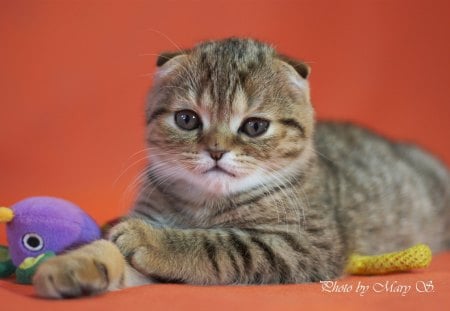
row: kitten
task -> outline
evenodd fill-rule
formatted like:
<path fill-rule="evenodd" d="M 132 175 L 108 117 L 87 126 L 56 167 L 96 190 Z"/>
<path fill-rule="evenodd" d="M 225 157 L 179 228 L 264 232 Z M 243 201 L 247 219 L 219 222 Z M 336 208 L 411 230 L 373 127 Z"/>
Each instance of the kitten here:
<path fill-rule="evenodd" d="M 249 39 L 227 39 L 220 41 L 205 42 L 189 50 L 161 55 L 157 62 L 158 68 L 146 113 L 150 162 L 142 190 L 128 218 L 112 229 L 109 236 L 110 241 L 102 240 L 49 260 L 40 266 L 34 279 L 34 285 L 39 296 L 55 298 L 81 296 L 148 282 L 163 281 L 197 284 L 233 284 L 298 283 L 332 279 L 342 275 L 349 254 L 355 252 L 369 254 L 399 250 L 420 242 L 429 244 L 435 252 L 450 247 L 450 175 L 446 168 L 430 155 L 411 145 L 391 142 L 364 129 L 349 124 L 314 122 L 314 112 L 310 101 L 307 65 L 278 54 L 271 46 Z"/>

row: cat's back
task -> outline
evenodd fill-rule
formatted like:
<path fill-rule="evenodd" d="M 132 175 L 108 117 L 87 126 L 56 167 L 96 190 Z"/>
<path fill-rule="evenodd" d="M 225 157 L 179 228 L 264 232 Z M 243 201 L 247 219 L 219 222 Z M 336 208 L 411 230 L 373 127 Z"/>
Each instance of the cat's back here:
<path fill-rule="evenodd" d="M 367 129 L 349 123 L 329 122 L 318 122 L 315 135 L 315 147 L 321 161 L 337 176 L 336 181 L 338 190 L 336 201 L 338 210 L 342 215 L 345 228 L 349 235 L 350 248 L 365 251 L 390 251 L 416 243 L 423 242 L 431 244 L 434 249 L 442 249 L 445 242 L 449 248 L 450 233 L 448 229 L 450 224 L 450 175 L 447 168 L 431 154 L 412 144 L 397 142 L 387 139 Z M 438 241 L 433 235 L 447 236 L 448 242 Z M 379 242 L 380 238 L 388 241 L 381 245 L 371 245 Z"/>
<path fill-rule="evenodd" d="M 375 172 L 386 169 L 393 173 L 392 169 L 401 169 L 401 166 L 405 166 L 411 170 L 420 174 L 422 180 L 427 180 L 443 185 L 449 186 L 449 172 L 445 165 L 435 156 L 416 145 L 404 142 L 391 140 L 363 127 L 347 122 L 319 121 L 316 126 L 315 141 L 315 147 L 320 156 L 331 161 L 341 169 L 353 171 L 357 169 L 362 173 L 367 172 Z"/>

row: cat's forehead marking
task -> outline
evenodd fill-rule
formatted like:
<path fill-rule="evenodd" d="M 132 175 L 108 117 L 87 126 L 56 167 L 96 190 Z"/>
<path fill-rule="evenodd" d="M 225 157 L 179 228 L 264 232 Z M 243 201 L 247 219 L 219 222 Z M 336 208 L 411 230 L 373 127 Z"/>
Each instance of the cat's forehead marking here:
<path fill-rule="evenodd" d="M 202 116 L 207 118 L 204 123 L 205 128 L 212 126 L 222 124 L 220 125 L 226 124 L 231 130 L 236 131 L 238 130 L 243 120 L 251 116 L 256 116 L 260 114 L 259 108 L 260 108 L 263 102 L 261 97 L 254 98 L 251 105 L 250 105 L 248 96 L 242 88 L 238 86 L 233 97 L 229 103 L 222 103 L 222 106 L 215 103 L 214 99 L 209 91 L 203 91 L 203 94 L 199 97 L 198 106 Z"/>
<path fill-rule="evenodd" d="M 212 99 L 211 94 L 208 89 L 209 88 L 204 88 L 200 90 L 200 95 L 196 103 L 201 109 L 209 111 L 211 114 L 213 111 L 213 110 L 215 107 L 213 97 Z"/>
<path fill-rule="evenodd" d="M 231 110 L 229 123 L 230 127 L 231 130 L 236 131 L 238 130 L 243 120 L 248 112 L 248 99 L 245 93 L 242 89 L 239 89 L 236 93 L 233 101 L 231 105 Z"/>
<path fill-rule="evenodd" d="M 204 128 L 209 128 L 212 121 L 213 122 L 214 122 L 213 113 L 215 112 L 212 110 L 213 106 L 211 100 L 210 94 L 209 93 L 204 91 L 198 98 L 195 102 L 201 115 L 202 120 Z"/>
<path fill-rule="evenodd" d="M 218 101 L 211 90 L 211 86 L 204 86 L 201 90 L 195 102 L 195 110 L 199 112 L 205 129 L 217 126 L 225 126 L 233 132 L 237 132 L 245 119 L 252 117 L 257 117 L 272 120 L 277 113 L 279 107 L 276 105 L 271 105 L 272 99 L 270 92 L 266 89 L 260 89 L 250 92 L 241 85 L 237 86 L 234 92 L 234 96 L 227 101 Z"/>

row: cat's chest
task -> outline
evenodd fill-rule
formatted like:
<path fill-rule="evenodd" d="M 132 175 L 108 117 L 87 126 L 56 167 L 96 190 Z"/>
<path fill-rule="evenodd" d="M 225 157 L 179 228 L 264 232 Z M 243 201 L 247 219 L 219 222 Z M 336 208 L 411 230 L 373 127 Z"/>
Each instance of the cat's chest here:
<path fill-rule="evenodd" d="M 215 201 L 205 202 L 202 204 L 190 205 L 185 202 L 177 201 L 171 201 L 172 207 L 165 209 L 167 212 L 164 216 L 165 225 L 180 228 L 226 228 L 230 227 L 237 228 L 242 228 L 253 227 L 259 225 L 275 225 L 298 224 L 305 217 L 305 213 L 307 209 L 307 201 L 299 195 L 293 193 L 276 195 L 269 193 L 262 193 L 258 196 L 254 195 L 242 195 L 238 198 L 220 200 L 219 202 Z"/>

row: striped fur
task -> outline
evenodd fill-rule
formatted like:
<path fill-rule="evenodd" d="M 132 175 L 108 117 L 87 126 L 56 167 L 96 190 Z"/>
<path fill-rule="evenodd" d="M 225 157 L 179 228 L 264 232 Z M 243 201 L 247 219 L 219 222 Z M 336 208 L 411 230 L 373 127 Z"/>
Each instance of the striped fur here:
<path fill-rule="evenodd" d="M 278 54 L 271 46 L 249 39 L 228 39 L 203 43 L 190 50 L 163 54 L 158 61 L 158 68 L 146 112 L 150 163 L 146 170 L 141 192 L 128 218 L 115 227 L 110 234 L 110 242 L 103 241 L 96 244 L 98 249 L 94 252 L 88 246 L 53 260 L 39 269 L 34 281 L 39 293 L 46 297 L 78 296 L 136 284 L 136 277 L 128 265 L 140 273 L 138 283 L 151 280 L 197 284 L 251 284 L 311 282 L 336 278 L 342 274 L 349 254 L 355 252 L 370 254 L 397 250 L 419 242 L 427 243 L 436 251 L 449 247 L 449 223 L 450 177 L 447 169 L 436 159 L 414 146 L 392 142 L 354 125 L 322 122 L 315 124 L 309 95 L 308 66 Z M 193 130 L 184 130 L 177 126 L 174 114 L 187 110 L 194 111 L 202 122 Z M 270 122 L 267 132 L 257 137 L 246 136 L 242 125 L 251 118 L 262 118 Z M 83 276 L 79 265 L 67 263 L 92 257 L 91 269 L 99 271 L 92 280 Z M 111 259 L 118 249 L 124 258 Z M 122 271 L 118 277 L 112 271 Z M 220 169 L 210 169 L 219 164 Z"/>

